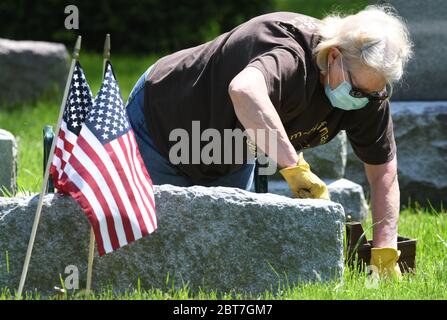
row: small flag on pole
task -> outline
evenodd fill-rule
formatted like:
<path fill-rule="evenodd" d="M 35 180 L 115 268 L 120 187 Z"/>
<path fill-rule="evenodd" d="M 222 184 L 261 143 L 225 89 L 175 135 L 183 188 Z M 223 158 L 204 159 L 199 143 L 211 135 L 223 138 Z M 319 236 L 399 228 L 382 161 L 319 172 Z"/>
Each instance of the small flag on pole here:
<path fill-rule="evenodd" d="M 111 64 L 107 61 L 104 79 L 99 92 L 86 116 L 85 121 L 71 150 L 71 154 L 66 161 L 62 173 L 57 176 L 62 180 L 63 192 L 68 192 L 80 205 L 86 214 L 92 226 L 97 244 L 98 251 L 100 256 L 104 255 L 145 236 L 156 230 L 157 224 L 152 182 L 139 152 L 134 135 L 128 120 L 119 88 Z"/>
<path fill-rule="evenodd" d="M 64 182 L 66 176 L 62 177 L 65 166 L 71 154 L 73 147 L 76 143 L 77 138 L 88 113 L 92 107 L 93 100 L 92 93 L 86 79 L 82 68 L 78 60 L 74 67 L 69 91 L 62 118 L 61 125 L 57 138 L 55 152 L 50 170 L 51 175 L 55 186 L 60 192 L 64 192 Z"/>
<path fill-rule="evenodd" d="M 33 249 L 42 210 L 43 198 L 46 193 L 51 168 L 53 164 L 53 159 L 55 155 L 56 143 L 58 138 L 53 140 L 50 150 L 50 156 L 46 162 L 44 175 L 41 190 L 39 197 L 33 224 L 23 267 L 17 292 L 17 299 L 21 298 L 27 275 L 30 261 Z M 78 61 L 80 48 L 81 48 L 81 36 L 78 36 L 76 42 L 73 53 L 73 56 L 68 75 L 60 108 L 56 129 L 59 135 L 61 123 L 63 119 L 64 111 L 68 108 L 67 104 L 67 100 L 69 93 L 72 89 L 72 85 L 75 80 L 73 74 Z M 57 171 L 54 177 L 58 177 Z"/>

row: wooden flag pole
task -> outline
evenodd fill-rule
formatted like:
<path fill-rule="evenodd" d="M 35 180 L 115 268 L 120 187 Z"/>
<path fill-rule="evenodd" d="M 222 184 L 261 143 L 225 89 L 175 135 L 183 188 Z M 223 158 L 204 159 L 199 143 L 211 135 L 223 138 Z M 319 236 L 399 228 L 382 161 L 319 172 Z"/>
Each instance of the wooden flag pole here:
<path fill-rule="evenodd" d="M 86 295 L 90 294 L 92 281 L 93 266 L 94 254 L 94 247 L 95 241 L 93 229 L 92 227 L 90 230 L 90 241 L 89 246 L 88 265 L 87 274 L 86 291 Z M 107 34 L 106 37 L 104 45 L 103 58 L 103 79 L 104 79 L 106 64 L 108 60 L 109 62 L 110 56 L 111 43 L 110 40 L 110 34 Z"/>
<path fill-rule="evenodd" d="M 43 201 L 43 197 L 46 193 L 49 176 L 50 167 L 52 163 L 57 139 L 54 137 L 49 154 L 43 179 L 38 204 L 36 210 L 34 221 L 28 246 L 26 254 L 16 298 L 20 299 L 21 297 L 27 274 L 38 226 L 41 214 Z M 56 129 L 56 135 L 59 132 L 64 110 L 66 103 L 76 61 L 79 59 L 79 54 L 81 46 L 81 36 L 78 36 L 74 49 L 72 61 L 67 80 L 63 97 L 60 108 L 59 116 Z"/>
<path fill-rule="evenodd" d="M 93 268 L 94 252 L 95 237 L 94 236 L 93 228 L 91 226 L 90 231 L 89 251 L 88 258 L 88 264 L 87 275 L 86 290 L 86 294 L 89 295 L 91 291 L 92 275 Z"/>

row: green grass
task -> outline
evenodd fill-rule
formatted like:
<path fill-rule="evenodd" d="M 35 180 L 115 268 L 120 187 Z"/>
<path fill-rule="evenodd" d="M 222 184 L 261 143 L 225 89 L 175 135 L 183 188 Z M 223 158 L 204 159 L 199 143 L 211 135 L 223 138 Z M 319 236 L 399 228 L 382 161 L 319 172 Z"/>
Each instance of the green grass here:
<path fill-rule="evenodd" d="M 399 234 L 418 239 L 417 252 L 417 273 L 413 275 L 405 275 L 403 281 L 397 283 L 391 282 L 381 283 L 378 288 L 368 289 L 365 285 L 366 280 L 365 275 L 346 269 L 342 279 L 326 283 L 302 284 L 295 286 L 282 288 L 278 293 L 266 292 L 258 296 L 245 296 L 235 293 L 221 294 L 214 292 L 207 292 L 192 293 L 186 286 L 182 289 L 162 291 L 141 288 L 141 289 L 116 295 L 111 288 L 104 288 L 102 292 L 97 292 L 89 299 L 230 299 L 234 298 L 267 299 L 436 299 L 447 299 L 447 211 L 438 212 L 422 208 L 402 210 L 399 228 Z M 56 125 L 60 104 L 58 99 L 47 97 L 32 105 L 17 106 L 11 110 L 0 109 L 0 127 L 12 132 L 18 140 L 19 151 L 18 184 L 20 190 L 38 192 L 42 179 L 42 127 L 47 124 Z M 112 60 L 124 100 L 126 100 L 134 84 L 147 67 L 156 60 L 157 56 L 121 56 L 112 54 Z M 366 1 L 337 1 L 337 6 L 333 7 L 334 1 L 325 0 L 309 1 L 278 0 L 277 10 L 286 10 L 304 13 L 320 17 L 331 9 L 336 8 L 342 10 L 360 8 L 366 5 Z M 101 84 L 102 59 L 100 54 L 87 53 L 81 52 L 81 61 L 94 95 Z M 82 293 L 60 297 L 55 295 L 49 299 L 83 299 Z M 13 293 L 8 290 L 0 290 L 0 300 L 13 299 Z M 27 293 L 26 299 L 41 299 L 39 292 L 33 294 Z M 370 223 L 364 226 L 367 231 Z M 371 238 L 370 229 L 367 236 Z"/>
<path fill-rule="evenodd" d="M 116 299 L 248 299 L 364 299 L 370 300 L 375 299 L 383 300 L 398 299 L 447 299 L 447 212 L 438 212 L 433 210 L 413 209 L 402 210 L 399 228 L 399 234 L 417 239 L 416 274 L 405 274 L 402 282 L 383 281 L 375 288 L 366 287 L 367 278 L 365 274 L 350 270 L 346 268 L 343 278 L 325 283 L 301 284 L 283 287 L 276 293 L 268 292 L 255 296 L 247 296 L 236 293 L 199 292 L 193 294 L 186 285 L 183 289 L 161 291 L 163 290 L 139 288 L 138 284 L 136 290 L 117 294 L 113 292 L 112 288 L 104 288 L 102 292 L 97 292 L 88 298 L 93 300 Z M 85 299 L 81 292 L 64 296 L 53 296 L 48 299 Z M 7 290 L 0 291 L 0 300 L 12 299 L 13 295 Z M 367 237 L 371 239 L 370 222 L 365 225 Z M 33 296 L 29 293 L 26 299 L 41 299 L 40 295 Z"/>
<path fill-rule="evenodd" d="M 16 136 L 19 148 L 18 181 L 18 190 L 36 192 L 40 191 L 43 172 L 43 161 L 42 130 L 45 124 L 56 126 L 61 101 L 61 97 L 56 98 L 48 93 L 44 98 L 33 104 L 27 105 L 22 105 L 7 109 L 0 106 L 0 127 L 11 132 Z M 297 0 L 276 0 L 275 11 L 292 11 L 310 15 L 319 18 L 333 10 L 351 12 L 364 8 L 367 4 L 366 0 L 349 1 L 345 0 L 317 0 L 313 1 Z M 130 56 L 114 55 L 112 46 L 112 61 L 120 86 L 124 101 L 126 100 L 134 84 L 149 65 L 156 61 L 157 56 Z M 102 74 L 102 55 L 98 53 L 87 53 L 81 51 L 80 59 L 93 93 L 95 95 L 100 86 Z"/>
<path fill-rule="evenodd" d="M 43 171 L 43 154 L 42 131 L 44 125 L 48 124 L 56 127 L 61 100 L 60 99 L 46 97 L 34 104 L 17 106 L 13 108 L 3 109 L 0 108 L 0 128 L 7 130 L 14 134 L 17 140 L 19 152 L 18 157 L 18 186 L 19 190 L 25 190 L 34 192 L 38 192 L 41 187 Z M 156 56 L 128 56 L 112 55 L 112 61 L 116 75 L 120 85 L 121 92 L 125 102 L 133 86 L 140 76 L 157 58 Z M 102 55 L 82 52 L 80 60 L 94 95 L 99 89 L 101 83 L 102 71 Z"/>

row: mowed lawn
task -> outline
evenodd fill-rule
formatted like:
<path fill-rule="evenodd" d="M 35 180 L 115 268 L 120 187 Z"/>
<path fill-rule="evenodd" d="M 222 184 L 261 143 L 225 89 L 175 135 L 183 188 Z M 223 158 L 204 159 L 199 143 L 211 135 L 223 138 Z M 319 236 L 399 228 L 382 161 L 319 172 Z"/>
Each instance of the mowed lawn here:
<path fill-rule="evenodd" d="M 416 261 L 417 265 L 416 274 L 405 274 L 402 282 L 380 282 L 377 287 L 370 284 L 365 274 L 361 274 L 346 268 L 343 278 L 325 283 L 299 284 L 265 292 L 261 294 L 247 296 L 236 293 L 222 293 L 205 291 L 192 293 L 187 286 L 181 289 L 163 291 L 149 288 L 143 288 L 118 294 L 113 292 L 113 288 L 105 288 L 100 292 L 96 292 L 87 299 L 218 299 L 353 299 L 363 299 L 367 300 L 378 299 L 388 300 L 393 299 L 447 299 L 447 212 L 438 212 L 431 210 L 413 208 L 402 211 L 399 227 L 401 235 L 409 236 L 418 240 Z M 45 299 L 85 299 L 82 293 L 78 292 L 64 296 L 56 296 L 45 297 Z M 0 299 L 14 299 L 13 290 L 0 289 Z M 37 293 L 27 293 L 27 299 L 44 299 Z M 371 237 L 370 223 L 366 223 L 365 229 L 369 238 Z M 138 289 L 138 281 L 134 284 Z"/>
<path fill-rule="evenodd" d="M 38 191 L 41 186 L 43 166 L 42 159 L 42 130 L 45 124 L 56 126 L 61 101 L 61 97 L 44 98 L 32 105 L 28 104 L 17 106 L 11 111 L 4 111 L 0 105 L 0 127 L 13 133 L 17 137 L 19 148 L 18 183 L 19 191 Z M 333 11 L 349 13 L 354 13 L 362 9 L 369 3 L 365 0 L 317 0 L 313 1 L 299 0 L 275 0 L 274 11 L 290 11 L 297 12 L 320 18 Z M 133 86 L 143 72 L 160 57 L 155 55 L 125 56 L 114 54 L 112 34 L 112 54 L 111 58 L 124 101 L 126 101 Z M 87 53 L 81 50 L 80 60 L 85 72 L 93 93 L 95 95 L 100 86 L 102 74 L 102 53 Z M 209 34 L 210 40 L 216 36 Z M 72 48 L 66 48 L 71 52 Z"/>
<path fill-rule="evenodd" d="M 192 293 L 187 287 L 177 290 L 160 291 L 146 288 L 119 294 L 113 293 L 113 288 L 106 288 L 101 292 L 97 292 L 89 299 L 214 299 L 218 298 L 229 299 L 233 298 L 266 299 L 425 299 L 447 299 L 447 210 L 436 211 L 428 208 L 413 207 L 402 210 L 398 233 L 405 236 L 418 239 L 417 252 L 417 272 L 413 275 L 405 275 L 404 280 L 400 282 L 384 282 L 373 288 L 369 288 L 365 275 L 346 269 L 343 278 L 326 283 L 301 284 L 291 287 L 283 287 L 278 292 L 269 291 L 257 296 L 246 296 L 236 293 L 220 293 L 212 292 Z M 60 104 L 60 98 L 45 98 L 35 104 L 23 105 L 7 110 L 0 108 L 0 127 L 11 132 L 16 136 L 19 148 L 18 183 L 21 192 L 39 192 L 43 175 L 42 164 L 42 131 L 44 124 L 56 125 Z M 126 100 L 135 82 L 151 63 L 156 62 L 157 56 L 125 56 L 115 55 L 112 50 L 112 60 L 124 100 Z M 82 51 L 80 60 L 94 94 L 99 88 L 101 82 L 102 62 L 101 54 L 86 53 Z M 0 289 L 0 300 L 13 298 L 13 289 Z M 84 298 L 81 294 L 75 293 L 61 298 L 68 299 L 80 299 Z M 370 222 L 364 225 L 370 239 L 371 236 Z M 40 298 L 38 294 L 28 298 Z M 53 299 L 62 297 L 45 297 Z"/>
<path fill-rule="evenodd" d="M 232 298 L 293 299 L 447 299 L 447 215 L 445 210 L 438 211 L 421 208 L 407 208 L 401 212 L 400 234 L 418 239 L 417 252 L 417 274 L 407 275 L 401 283 L 381 283 L 378 288 L 367 288 L 365 275 L 347 269 L 343 278 L 329 283 L 301 284 L 293 287 L 283 288 L 277 292 L 270 291 L 258 296 L 244 296 L 237 293 L 193 293 L 186 287 L 180 290 L 159 291 L 146 288 L 116 295 L 111 288 L 104 288 L 103 292 L 98 292 L 89 299 L 212 299 L 219 298 L 228 299 Z M 8 111 L 0 110 L 0 127 L 10 131 L 17 137 L 19 149 L 18 182 L 21 191 L 39 192 L 42 179 L 42 129 L 45 124 L 56 125 L 60 102 L 56 99 L 46 99 L 34 105 L 24 105 Z M 125 102 L 135 82 L 150 64 L 156 61 L 157 57 L 125 56 L 113 55 L 112 60 L 121 89 Z M 97 54 L 82 53 L 81 61 L 94 94 L 99 89 L 101 78 L 102 62 L 101 55 Z M 9 299 L 13 297 L 13 291 L 0 289 L 0 299 Z M 62 298 L 73 299 L 83 299 L 82 295 L 76 293 Z M 366 223 L 365 228 L 370 238 L 371 232 Z"/>
<path fill-rule="evenodd" d="M 36 103 L 25 104 L 6 109 L 0 107 L 0 128 L 7 130 L 14 134 L 17 140 L 19 152 L 18 155 L 18 187 L 20 191 L 25 191 L 38 192 L 41 187 L 43 172 L 43 135 L 42 130 L 45 125 L 52 125 L 54 131 L 56 127 L 62 97 L 45 97 Z M 141 75 L 158 57 L 154 56 L 132 56 L 134 57 L 115 55 L 112 54 L 111 60 L 118 80 L 123 98 L 126 101 L 135 83 Z M 102 70 L 102 58 L 101 54 L 86 53 L 81 52 L 80 62 L 84 70 L 92 91 L 95 96 L 101 84 Z"/>

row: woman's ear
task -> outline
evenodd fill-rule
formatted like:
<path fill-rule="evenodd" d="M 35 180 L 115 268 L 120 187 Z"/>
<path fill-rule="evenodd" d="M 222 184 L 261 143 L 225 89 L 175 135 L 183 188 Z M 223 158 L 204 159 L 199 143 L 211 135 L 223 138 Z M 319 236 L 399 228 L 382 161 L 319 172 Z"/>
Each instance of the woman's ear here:
<path fill-rule="evenodd" d="M 331 47 L 328 52 L 328 64 L 331 65 L 340 55 L 341 57 L 341 53 L 337 47 Z"/>

